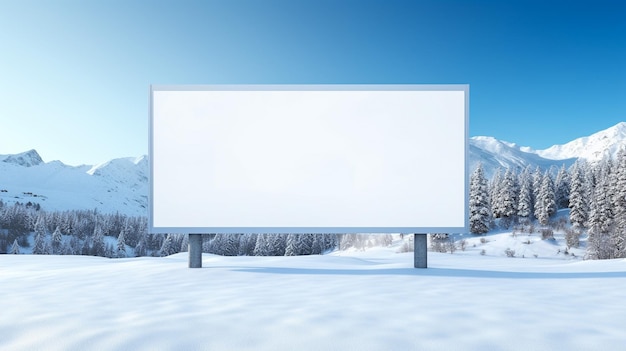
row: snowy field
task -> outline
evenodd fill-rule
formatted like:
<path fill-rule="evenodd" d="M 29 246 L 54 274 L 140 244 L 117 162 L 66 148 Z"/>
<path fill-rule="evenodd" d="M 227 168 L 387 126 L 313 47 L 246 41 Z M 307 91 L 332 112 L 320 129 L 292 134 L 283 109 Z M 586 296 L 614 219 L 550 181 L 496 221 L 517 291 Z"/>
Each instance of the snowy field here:
<path fill-rule="evenodd" d="M 478 255 L 478 247 L 453 254 L 429 253 L 429 269 L 414 269 L 412 253 L 396 253 L 397 247 L 335 253 L 322 256 L 281 257 L 223 257 L 205 254 L 203 269 L 187 269 L 187 253 L 161 258 L 109 259 L 96 257 L 64 256 L 0 255 L 0 350 L 488 350 L 619 350 L 626 344 L 626 302 L 626 260 L 593 261 Z"/>

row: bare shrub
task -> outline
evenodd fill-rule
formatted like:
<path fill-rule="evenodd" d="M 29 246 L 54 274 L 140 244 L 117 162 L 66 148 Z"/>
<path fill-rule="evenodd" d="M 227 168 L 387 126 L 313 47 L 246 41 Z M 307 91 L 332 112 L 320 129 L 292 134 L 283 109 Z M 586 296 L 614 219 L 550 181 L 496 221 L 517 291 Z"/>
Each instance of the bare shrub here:
<path fill-rule="evenodd" d="M 543 228 L 545 229 L 541 229 L 541 236 L 542 240 L 545 240 L 554 239 L 554 233 L 552 229 L 550 228 Z"/>
<path fill-rule="evenodd" d="M 467 247 L 467 241 L 464 239 L 463 239 L 458 242 L 459 248 L 462 250 L 460 251 L 465 251 L 465 250 Z"/>
<path fill-rule="evenodd" d="M 579 241 L 580 236 L 580 232 L 572 228 L 565 229 L 565 233 L 566 245 L 571 248 L 578 248 L 580 244 L 580 239 Z"/>
<path fill-rule="evenodd" d="M 484 256 L 486 253 L 487 252 L 483 249 L 480 251 L 480 255 Z"/>
<path fill-rule="evenodd" d="M 515 250 L 513 250 L 509 248 L 508 248 L 504 251 L 507 257 L 515 257 Z"/>
<path fill-rule="evenodd" d="M 488 241 L 485 237 L 481 237 L 480 242 L 482 244 L 484 244 L 488 242 Z"/>

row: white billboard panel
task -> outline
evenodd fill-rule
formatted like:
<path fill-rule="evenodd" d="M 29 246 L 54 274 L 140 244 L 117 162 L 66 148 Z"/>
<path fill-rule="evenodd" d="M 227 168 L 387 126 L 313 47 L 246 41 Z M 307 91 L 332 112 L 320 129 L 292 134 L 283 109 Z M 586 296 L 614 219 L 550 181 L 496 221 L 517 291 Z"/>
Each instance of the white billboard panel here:
<path fill-rule="evenodd" d="M 153 86 L 151 90 L 150 145 L 151 187 L 149 215 L 150 231 L 154 233 L 248 233 L 457 232 L 466 230 L 468 219 L 467 131 L 469 89 L 467 85 L 391 85 L 322 86 L 308 85 L 261 85 L 257 86 Z"/>

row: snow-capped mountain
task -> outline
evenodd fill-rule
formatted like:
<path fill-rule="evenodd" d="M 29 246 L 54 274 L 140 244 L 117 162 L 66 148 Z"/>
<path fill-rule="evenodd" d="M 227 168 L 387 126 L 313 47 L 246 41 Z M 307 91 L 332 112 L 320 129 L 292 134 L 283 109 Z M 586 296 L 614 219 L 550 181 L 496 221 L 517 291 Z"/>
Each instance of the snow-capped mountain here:
<path fill-rule="evenodd" d="M 582 137 L 562 145 L 555 145 L 547 149 L 534 151 L 528 147 L 526 151 L 533 152 L 546 159 L 559 160 L 570 158 L 583 158 L 591 162 L 598 161 L 607 156 L 615 157 L 617 153 L 621 148 L 626 146 L 626 122 L 621 122 L 614 126 L 586 137 Z"/>
<path fill-rule="evenodd" d="M 485 136 L 472 137 L 469 142 L 470 146 L 470 169 L 474 170 L 479 162 L 483 164 L 487 177 L 491 177 L 497 168 L 509 168 L 522 169 L 530 165 L 532 169 L 538 166 L 543 169 L 547 169 L 553 166 L 560 167 L 564 165 L 568 167 L 580 158 L 592 163 L 600 160 L 607 156 L 615 158 L 618 152 L 622 147 L 626 147 L 626 122 L 621 122 L 614 126 L 586 137 L 582 137 L 562 145 L 555 145 L 543 150 L 535 150 L 531 147 L 527 147 Z"/>
<path fill-rule="evenodd" d="M 533 171 L 537 167 L 544 169 L 548 169 L 553 166 L 560 167 L 564 165 L 568 167 L 575 162 L 576 158 L 571 158 L 559 160 L 554 160 L 545 158 L 535 153 L 526 151 L 518 145 L 490 137 L 479 136 L 473 137 L 469 140 L 469 148 L 470 172 L 474 170 L 480 162 L 481 163 L 487 177 L 490 178 L 498 168 L 509 168 L 521 171 L 529 165 Z"/>
<path fill-rule="evenodd" d="M 115 159 L 96 166 L 68 166 L 59 161 L 43 162 L 37 151 L 32 150 L 15 155 L 0 155 L 0 198 L 6 205 L 17 202 L 39 204 L 46 210 L 97 209 L 102 212 L 111 213 L 119 212 L 128 215 L 147 216 L 148 178 L 148 164 L 147 157 Z"/>

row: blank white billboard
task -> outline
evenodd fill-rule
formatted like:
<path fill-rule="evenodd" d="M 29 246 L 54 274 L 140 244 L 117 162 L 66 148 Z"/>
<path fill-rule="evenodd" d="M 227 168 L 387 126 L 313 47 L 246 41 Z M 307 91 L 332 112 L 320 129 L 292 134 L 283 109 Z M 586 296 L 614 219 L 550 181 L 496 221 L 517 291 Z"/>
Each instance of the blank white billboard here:
<path fill-rule="evenodd" d="M 349 85 L 345 86 L 285 85 L 259 85 L 255 86 L 152 86 L 151 91 L 150 144 L 151 190 L 149 201 L 149 228 L 152 233 L 307 233 L 401 232 L 412 233 L 466 231 L 468 219 L 468 171 L 467 167 L 468 101 L 469 87 L 465 85 Z"/>

